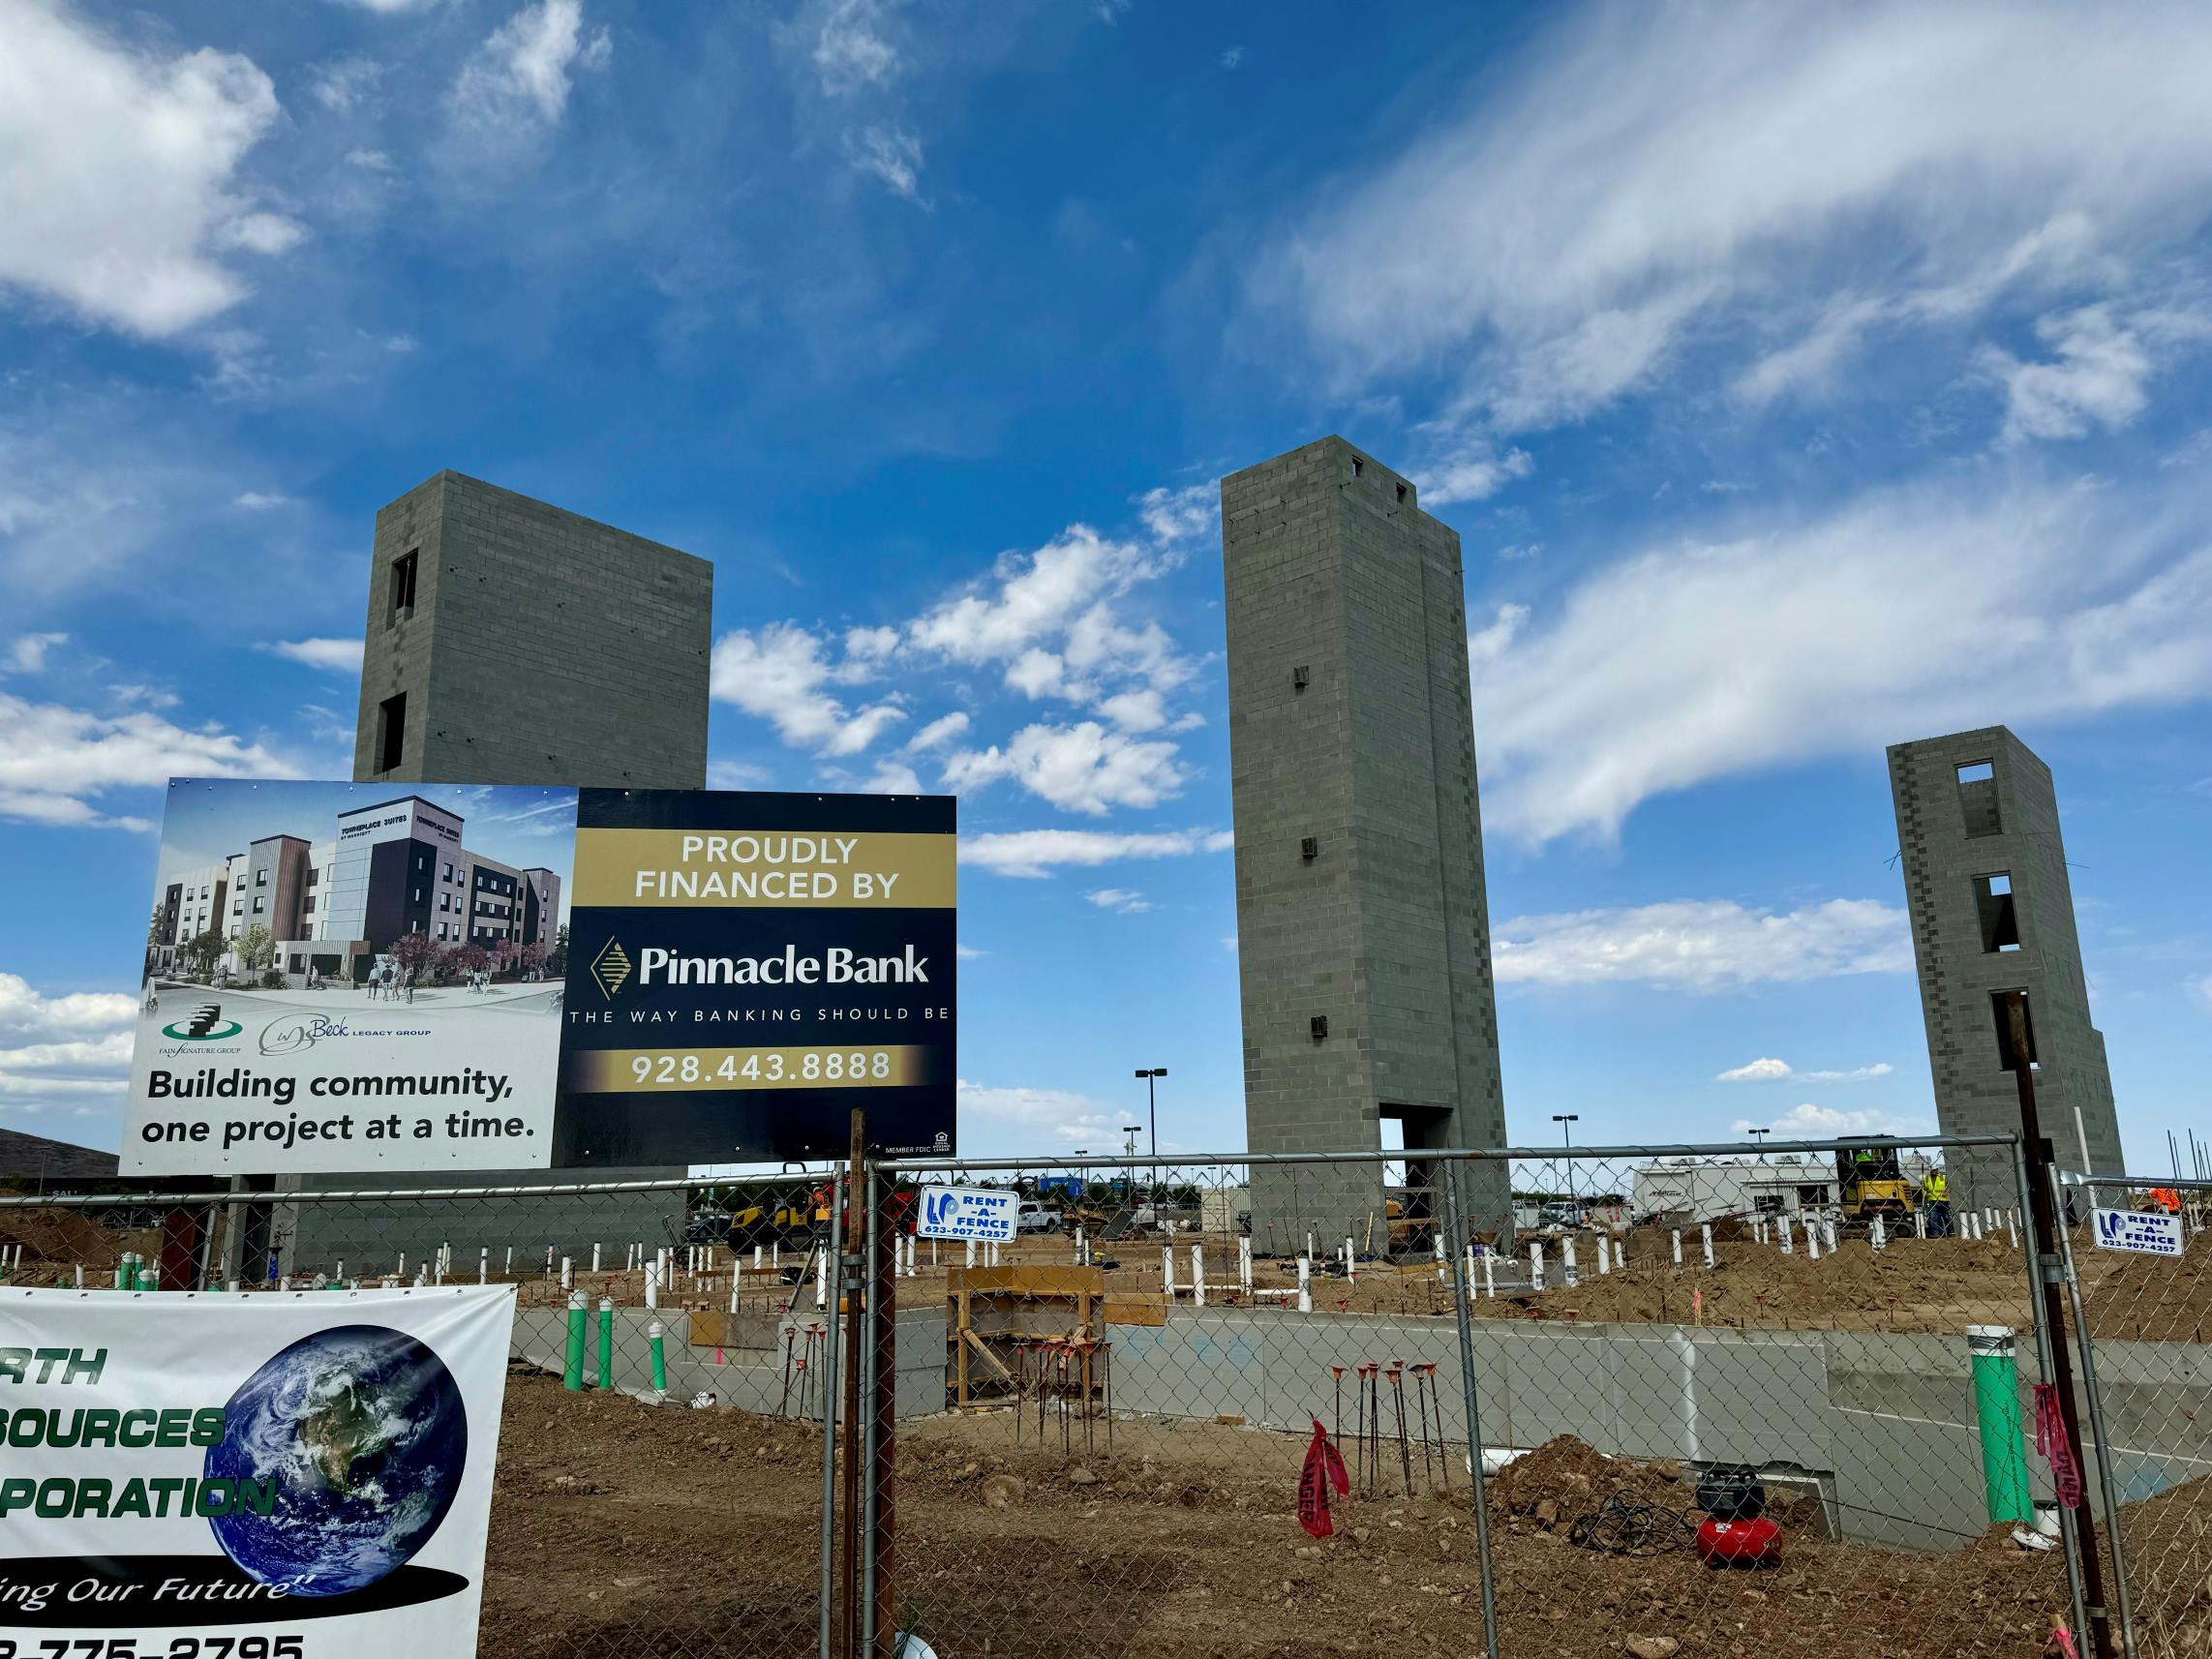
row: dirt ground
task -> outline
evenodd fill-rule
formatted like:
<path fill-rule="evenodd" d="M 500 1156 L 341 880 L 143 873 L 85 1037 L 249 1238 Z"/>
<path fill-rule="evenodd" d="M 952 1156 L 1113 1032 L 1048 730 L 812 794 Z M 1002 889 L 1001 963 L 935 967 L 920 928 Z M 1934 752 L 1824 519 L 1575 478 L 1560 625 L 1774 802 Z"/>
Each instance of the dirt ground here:
<path fill-rule="evenodd" d="M 1115 1454 L 1012 1445 L 1005 1421 L 946 1418 L 911 1427 L 898 1443 L 897 1605 L 946 1659 L 978 1655 L 1256 1659 L 1287 1653 L 1464 1653 L 1480 1644 L 1478 1553 L 1463 1467 L 1449 1492 L 1334 1500 L 1335 1536 L 1315 1541 L 1295 1522 L 1293 1494 L 1304 1444 L 1293 1437 L 1191 1425 L 1168 1444 L 1118 1433 Z M 480 1650 L 489 1659 L 536 1659 L 545 1654 L 795 1656 L 812 1651 L 820 1507 L 819 1429 L 731 1412 L 644 1406 L 624 1398 L 565 1394 L 553 1380 L 520 1373 L 509 1382 Z M 2000 1529 L 1938 1555 L 1823 1542 L 1803 1509 L 1782 1509 L 1782 1564 L 1760 1572 L 1713 1572 L 1687 1551 L 1621 1556 L 1573 1543 L 1574 1523 L 1614 1495 L 1681 1516 L 1694 1496 L 1671 1466 L 1610 1461 L 1565 1439 L 1516 1463 L 1492 1482 L 1489 1514 L 1500 1568 L 1499 1614 L 1505 1651 L 1553 1659 L 1839 1653 L 1916 1659 L 2040 1653 L 2067 1602 L 2063 1565 L 2056 1554 L 2022 1552 Z M 2202 1621 L 2212 1489 L 2198 1481 L 2129 1511 L 2129 1537 L 2181 1587 L 2168 1601 L 2137 1591 L 2144 1617 Z M 1682 1523 L 1659 1516 L 1656 1535 L 1687 1541 Z"/>

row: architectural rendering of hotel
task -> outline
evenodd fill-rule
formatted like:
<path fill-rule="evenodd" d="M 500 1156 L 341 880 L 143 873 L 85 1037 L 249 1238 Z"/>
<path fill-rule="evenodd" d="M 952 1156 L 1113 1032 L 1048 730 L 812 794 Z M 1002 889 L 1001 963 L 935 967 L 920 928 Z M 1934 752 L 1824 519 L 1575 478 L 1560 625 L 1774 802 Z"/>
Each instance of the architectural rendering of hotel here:
<path fill-rule="evenodd" d="M 274 966 L 288 975 L 352 976 L 405 935 L 420 932 L 443 947 L 473 943 L 489 950 L 552 942 L 560 918 L 560 876 L 546 867 L 519 869 L 469 850 L 463 843 L 464 819 L 419 796 L 409 795 L 340 813 L 333 837 L 317 842 L 288 832 L 267 835 L 223 860 L 186 872 L 166 885 L 150 957 L 154 972 L 171 971 L 190 943 L 212 929 L 234 954 L 235 942 L 257 926 L 266 928 L 276 947 Z"/>

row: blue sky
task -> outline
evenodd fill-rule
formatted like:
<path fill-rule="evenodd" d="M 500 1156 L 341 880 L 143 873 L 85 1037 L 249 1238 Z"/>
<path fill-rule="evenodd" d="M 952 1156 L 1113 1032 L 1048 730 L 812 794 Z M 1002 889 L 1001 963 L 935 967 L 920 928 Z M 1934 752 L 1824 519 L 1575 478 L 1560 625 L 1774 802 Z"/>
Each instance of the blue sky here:
<path fill-rule="evenodd" d="M 1380 32 L 1321 5 L 313 0 L 286 7 L 0 0 L 0 1125 L 112 1145 L 166 776 L 347 776 L 373 511 L 448 466 L 694 551 L 716 563 L 715 783 L 956 788 L 963 798 L 963 1135 L 970 1150 L 1108 1148 L 1142 1114 L 1134 1067 L 1163 1064 L 1162 1149 L 1242 1144 L 1216 477 L 1334 430 L 1412 476 L 1464 540 L 1509 1127 L 1531 1141 L 1575 1110 L 1580 1140 L 1703 1138 L 1738 1126 L 1933 1127 L 1882 745 L 1990 722 L 2011 723 L 2057 773 L 2092 996 L 2136 1162 L 2163 1165 L 2167 1130 L 2212 1128 L 2201 1078 L 2212 1043 L 2212 396 L 2206 218 L 2212 179 L 2212 13 L 2190 5 L 1399 7 Z"/>

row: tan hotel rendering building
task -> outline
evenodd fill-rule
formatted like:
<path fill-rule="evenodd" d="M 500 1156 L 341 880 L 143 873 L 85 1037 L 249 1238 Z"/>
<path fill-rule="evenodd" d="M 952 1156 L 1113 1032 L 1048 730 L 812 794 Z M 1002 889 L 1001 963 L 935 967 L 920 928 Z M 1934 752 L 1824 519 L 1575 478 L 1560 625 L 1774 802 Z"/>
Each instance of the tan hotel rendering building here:
<path fill-rule="evenodd" d="M 286 974 L 304 975 L 311 967 L 329 978 L 362 973 L 400 937 L 421 931 L 439 945 L 521 946 L 553 942 L 561 912 L 561 877 L 546 867 L 516 868 L 469 850 L 463 843 L 464 818 L 411 794 L 340 813 L 333 837 L 317 842 L 288 832 L 263 836 L 221 861 L 187 871 L 165 884 L 148 964 L 154 972 L 172 971 L 184 947 L 212 928 L 232 944 L 256 926 L 266 927 L 276 947 L 274 966 Z"/>

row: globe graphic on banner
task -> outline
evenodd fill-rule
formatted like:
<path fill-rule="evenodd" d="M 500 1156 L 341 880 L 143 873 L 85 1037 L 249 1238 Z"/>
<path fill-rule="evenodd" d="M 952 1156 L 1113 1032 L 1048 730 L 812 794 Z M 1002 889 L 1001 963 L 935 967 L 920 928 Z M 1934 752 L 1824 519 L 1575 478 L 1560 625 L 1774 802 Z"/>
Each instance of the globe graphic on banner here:
<path fill-rule="evenodd" d="M 381 1327 L 355 1324 L 318 1332 L 280 1351 L 244 1382 L 228 1402 L 224 1438 L 206 1453 L 205 1476 L 276 1481 L 275 1512 L 263 1517 L 241 1507 L 209 1523 L 224 1551 L 247 1575 L 302 1595 L 332 1595 L 359 1589 L 393 1572 L 426 1544 L 452 1505 L 465 1466 L 468 1445 L 467 1416 L 460 1389 L 439 1356 L 411 1336 Z"/>

